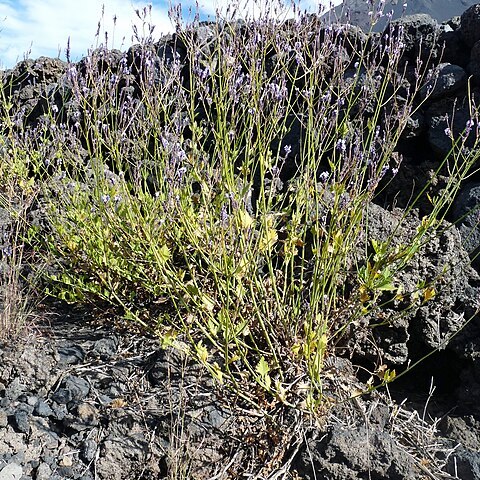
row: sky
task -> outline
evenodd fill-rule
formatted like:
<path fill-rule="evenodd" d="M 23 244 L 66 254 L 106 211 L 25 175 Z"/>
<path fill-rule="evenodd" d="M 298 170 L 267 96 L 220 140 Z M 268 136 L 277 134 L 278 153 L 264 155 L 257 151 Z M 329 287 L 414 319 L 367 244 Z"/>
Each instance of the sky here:
<path fill-rule="evenodd" d="M 168 15 L 170 0 L 158 0 L 148 3 L 132 0 L 0 0 L 0 68 L 10 68 L 26 57 L 35 58 L 42 56 L 65 58 L 65 53 L 68 43 L 70 47 L 70 57 L 72 61 L 78 61 L 87 53 L 88 49 L 95 47 L 98 43 L 105 44 L 105 30 L 108 34 L 107 47 L 124 50 L 132 44 L 133 25 L 137 25 L 138 31 L 142 32 L 142 22 L 134 11 L 142 12 L 147 5 L 151 5 L 147 19 L 150 24 L 155 25 L 153 35 L 156 40 L 164 33 L 175 31 Z M 198 0 L 200 16 L 201 20 L 214 19 L 217 7 L 223 12 L 233 2 L 229 0 Z M 343 0 L 302 0 L 301 8 L 310 11 L 318 11 L 319 2 L 325 7 L 332 3 L 338 5 Z M 265 0 L 241 0 L 241 12 L 251 14 L 259 9 L 261 3 L 265 4 Z M 184 22 L 194 17 L 188 13 L 189 9 L 195 13 L 195 0 L 182 1 L 182 7 Z M 100 36 L 96 38 L 99 22 L 101 23 Z"/>

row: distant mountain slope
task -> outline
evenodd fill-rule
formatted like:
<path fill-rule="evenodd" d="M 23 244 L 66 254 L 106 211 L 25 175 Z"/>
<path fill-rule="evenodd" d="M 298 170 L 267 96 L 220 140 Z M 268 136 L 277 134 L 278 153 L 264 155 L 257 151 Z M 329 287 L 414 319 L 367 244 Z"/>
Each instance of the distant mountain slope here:
<path fill-rule="evenodd" d="M 455 16 L 460 15 L 471 6 L 480 2 L 480 0 L 385 0 L 384 14 L 393 11 L 393 18 L 398 18 L 403 15 L 410 15 L 420 13 L 427 13 L 439 22 L 445 21 Z M 368 13 L 372 8 L 372 2 L 367 0 L 345 0 L 342 4 L 336 7 L 325 15 L 333 21 L 336 18 L 343 22 L 350 18 L 349 22 L 368 30 L 370 26 L 370 18 Z M 377 31 L 383 30 L 388 20 L 385 18 L 380 19 L 374 29 Z M 380 0 L 373 0 L 374 8 L 378 7 Z"/>

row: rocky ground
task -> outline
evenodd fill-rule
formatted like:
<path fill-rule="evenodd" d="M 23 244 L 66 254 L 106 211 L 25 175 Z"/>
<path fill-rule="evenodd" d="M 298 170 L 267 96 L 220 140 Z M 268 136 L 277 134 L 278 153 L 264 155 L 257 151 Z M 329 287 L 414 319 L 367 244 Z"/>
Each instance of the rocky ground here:
<path fill-rule="evenodd" d="M 217 389 L 202 369 L 174 350 L 163 350 L 156 340 L 99 322 L 96 312 L 78 312 L 59 305 L 39 306 L 34 324 L 18 345 L 0 345 L 0 480 L 110 479 L 114 480 L 178 478 L 207 479 L 247 478 L 290 479 L 383 479 L 456 478 L 464 480 L 480 478 L 480 423 L 475 416 L 454 408 L 448 396 L 433 394 L 429 400 L 425 391 L 410 397 L 411 405 L 398 403 L 406 389 L 400 382 L 383 391 L 352 400 L 341 394 L 361 385 L 356 378 L 358 371 L 348 359 L 330 359 L 326 373 L 326 394 L 331 396 L 331 409 L 327 415 L 314 418 L 289 409 L 265 405 L 262 412 L 236 399 L 234 394 Z M 430 413 L 442 418 L 434 421 Z"/>

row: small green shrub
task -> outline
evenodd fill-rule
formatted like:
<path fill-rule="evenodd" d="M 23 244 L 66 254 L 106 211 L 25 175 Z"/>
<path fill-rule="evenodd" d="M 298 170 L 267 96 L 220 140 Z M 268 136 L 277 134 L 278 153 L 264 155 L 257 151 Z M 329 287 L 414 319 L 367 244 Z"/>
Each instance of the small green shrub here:
<path fill-rule="evenodd" d="M 265 17 L 248 24 L 242 36 L 232 22 L 216 20 L 217 33 L 209 50 L 199 43 L 192 25 L 178 30 L 178 38 L 188 49 L 186 60 L 173 55 L 171 61 L 157 64 L 151 43 L 141 41 L 137 51 L 141 74 L 135 76 L 123 59 L 115 69 L 108 65 L 108 51 L 101 47 L 86 57 L 82 74 L 71 64 L 67 76 L 72 91 L 61 112 L 56 105 L 15 148 L 14 159 L 35 174 L 35 185 L 41 185 L 50 227 L 39 235 L 37 248 L 45 253 L 56 272 L 50 274 L 49 292 L 69 302 L 103 301 L 145 329 L 157 333 L 164 343 L 182 348 L 202 362 L 219 382 L 235 387 L 241 396 L 259 401 L 266 391 L 284 403 L 315 409 L 322 400 L 322 374 L 325 357 L 347 324 L 382 307 L 386 293 L 397 292 L 396 276 L 440 226 L 446 208 L 477 159 L 475 152 L 465 155 L 462 140 L 453 142 L 452 152 L 440 168 L 449 168 L 451 181 L 440 198 L 432 198 L 432 213 L 423 219 L 409 245 L 393 247 L 392 242 L 373 243 L 374 255 L 359 257 L 359 237 L 368 238 L 367 211 L 387 171 L 398 171 L 394 149 L 410 115 L 418 108 L 417 93 L 431 74 L 417 65 L 417 85 L 398 100 L 406 72 L 401 66 L 402 46 L 393 38 L 372 50 L 350 43 L 348 32 L 334 28 L 320 29 L 310 17 L 298 17 L 289 30 Z M 302 133 L 300 152 L 294 152 L 283 140 L 294 127 Z M 422 285 L 421 294 L 425 302 L 435 294 L 434 285 Z M 384 381 L 392 380 L 394 372 L 386 371 Z"/>

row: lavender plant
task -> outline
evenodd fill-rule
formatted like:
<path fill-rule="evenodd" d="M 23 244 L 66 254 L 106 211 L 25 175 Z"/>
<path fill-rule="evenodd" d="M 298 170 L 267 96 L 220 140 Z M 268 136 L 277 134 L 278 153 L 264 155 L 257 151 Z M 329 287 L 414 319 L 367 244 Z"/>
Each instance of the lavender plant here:
<path fill-rule="evenodd" d="M 381 307 L 385 292 L 393 290 L 396 276 L 440 224 L 442 212 L 477 159 L 475 154 L 465 158 L 454 148 L 446 163 L 450 166 L 452 182 L 443 197 L 433 199 L 433 214 L 423 220 L 410 244 L 401 248 L 388 241 L 376 245 L 373 259 L 359 248 L 359 238 L 368 238 L 367 210 L 387 172 L 395 174 L 401 161 L 393 152 L 408 119 L 419 105 L 417 92 L 430 77 L 418 64 L 413 87 L 404 91 L 404 80 L 409 71 L 402 63 L 402 43 L 393 36 L 375 46 L 348 26 L 323 26 L 315 17 L 300 15 L 281 26 L 267 11 L 262 18 L 245 23 L 219 18 L 211 24 L 178 25 L 173 42 L 142 41 L 125 56 L 100 46 L 77 65 L 69 65 L 65 78 L 67 88 L 61 105 L 53 104 L 28 136 L 17 137 L 16 158 L 41 186 L 48 214 L 48 228 L 41 232 L 38 247 L 51 262 L 49 292 L 69 302 L 101 301 L 138 325 L 198 358 L 218 381 L 234 387 L 240 394 L 258 402 L 267 392 L 286 404 L 315 409 L 322 401 L 322 368 L 335 339 L 349 323 Z"/>

